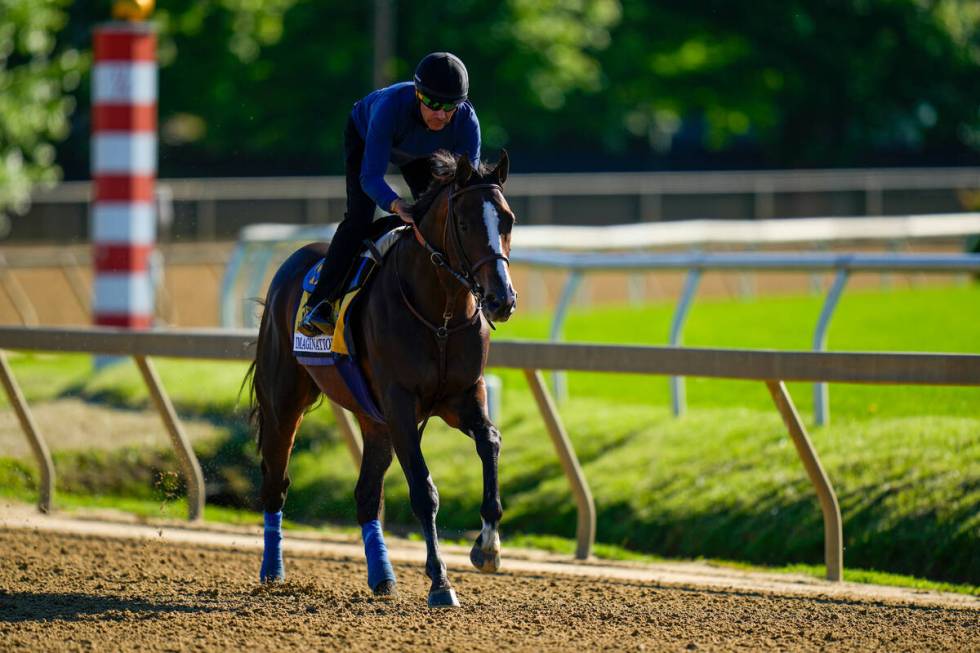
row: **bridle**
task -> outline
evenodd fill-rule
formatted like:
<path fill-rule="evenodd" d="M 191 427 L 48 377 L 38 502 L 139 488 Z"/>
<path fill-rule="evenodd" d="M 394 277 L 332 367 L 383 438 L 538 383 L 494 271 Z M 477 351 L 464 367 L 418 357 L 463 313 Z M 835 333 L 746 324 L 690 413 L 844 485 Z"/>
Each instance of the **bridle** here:
<path fill-rule="evenodd" d="M 492 189 L 502 192 L 501 184 L 483 183 L 460 188 L 450 187 L 447 212 L 443 233 L 443 242 L 455 249 L 464 269 L 460 271 L 451 265 L 448 255 L 429 244 L 416 224 L 412 224 L 415 240 L 428 252 L 430 261 L 436 268 L 445 270 L 467 291 L 476 298 L 477 306 L 473 315 L 459 324 L 452 327 L 448 326 L 454 315 L 452 308 L 458 294 L 443 286 L 446 296 L 446 302 L 442 317 L 444 322 L 440 327 L 424 317 L 407 296 L 402 279 L 398 271 L 397 256 L 401 248 L 396 248 L 395 274 L 399 290 L 404 303 L 413 315 L 434 334 L 439 352 L 439 361 L 437 393 L 433 405 L 441 398 L 446 377 L 446 352 L 449 335 L 475 325 L 482 315 L 491 328 L 495 328 L 492 322 L 484 313 L 484 290 L 477 281 L 475 276 L 478 270 L 488 263 L 503 260 L 509 267 L 509 258 L 502 253 L 494 252 L 479 259 L 475 264 L 471 263 L 464 249 L 454 208 L 454 200 L 461 195 L 475 190 Z M 427 415 L 420 428 L 420 434 L 428 420 Z"/>
<path fill-rule="evenodd" d="M 448 256 L 430 245 L 421 233 L 417 225 L 413 223 L 413 229 L 416 240 L 429 253 L 431 262 L 438 268 L 444 269 L 477 299 L 478 309 L 483 310 L 484 290 L 476 280 L 476 273 L 480 268 L 489 263 L 502 260 L 509 265 L 509 259 L 503 253 L 493 252 L 479 259 L 475 264 L 471 263 L 463 247 L 459 224 L 454 209 L 454 200 L 459 196 L 474 190 L 494 189 L 502 193 L 502 187 L 497 183 L 476 184 L 459 189 L 450 189 L 448 200 L 447 215 L 443 232 L 443 242 L 451 244 L 456 251 L 464 267 L 462 271 L 456 270 L 450 265 Z M 447 237 L 451 234 L 452 240 Z"/>
<path fill-rule="evenodd" d="M 443 241 L 455 249 L 464 269 L 459 271 L 451 265 L 447 255 L 434 247 L 427 241 L 415 223 L 412 226 L 416 241 L 428 252 L 430 260 L 436 268 L 446 270 L 460 285 L 474 296 L 477 302 L 477 309 L 469 320 L 456 328 L 449 329 L 449 323 L 453 316 L 451 308 L 456 295 L 446 290 L 447 303 L 443 315 L 444 324 L 440 327 L 433 325 L 421 315 L 408 299 L 399 276 L 398 282 L 403 299 L 414 315 L 436 333 L 437 338 L 445 338 L 450 333 L 475 322 L 483 311 L 485 291 L 476 279 L 476 272 L 485 265 L 502 259 L 509 267 L 509 258 L 500 252 L 493 252 L 479 259 L 475 264 L 470 262 L 462 243 L 459 225 L 454 208 L 454 200 L 464 194 L 474 190 L 494 189 L 503 194 L 501 185 L 493 183 L 483 183 L 459 188 L 451 187 L 449 191 L 447 213 L 443 233 Z M 491 328 L 495 328 L 491 320 L 484 316 Z"/>

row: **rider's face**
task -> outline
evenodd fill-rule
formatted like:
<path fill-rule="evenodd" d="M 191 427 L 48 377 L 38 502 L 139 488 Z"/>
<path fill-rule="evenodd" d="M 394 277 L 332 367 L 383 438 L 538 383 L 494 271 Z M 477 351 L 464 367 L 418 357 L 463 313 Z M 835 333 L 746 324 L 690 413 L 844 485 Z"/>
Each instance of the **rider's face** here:
<path fill-rule="evenodd" d="M 437 131 L 442 130 L 451 120 L 456 110 L 455 108 L 449 111 L 443 110 L 434 110 L 428 107 L 424 103 L 419 102 L 420 109 L 422 118 L 426 125 L 430 130 Z"/>

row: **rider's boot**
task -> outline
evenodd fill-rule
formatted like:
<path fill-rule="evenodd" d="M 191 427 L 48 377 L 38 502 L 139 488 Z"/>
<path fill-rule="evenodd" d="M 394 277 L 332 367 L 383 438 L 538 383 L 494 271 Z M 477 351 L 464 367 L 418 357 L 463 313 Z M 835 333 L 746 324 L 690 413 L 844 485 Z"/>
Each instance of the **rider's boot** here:
<path fill-rule="evenodd" d="M 312 308 L 308 308 L 298 327 L 299 332 L 308 337 L 314 337 L 320 335 L 333 335 L 336 323 L 336 317 L 333 304 L 330 300 L 324 299 Z"/>

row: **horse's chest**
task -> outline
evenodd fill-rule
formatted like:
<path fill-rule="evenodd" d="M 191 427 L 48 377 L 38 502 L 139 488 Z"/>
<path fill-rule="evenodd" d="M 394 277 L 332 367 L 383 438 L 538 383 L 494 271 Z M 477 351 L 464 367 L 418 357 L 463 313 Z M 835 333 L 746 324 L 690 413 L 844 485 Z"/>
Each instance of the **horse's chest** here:
<path fill-rule="evenodd" d="M 367 320 L 369 340 L 373 341 L 370 358 L 378 374 L 406 387 L 412 387 L 422 392 L 446 394 L 472 387 L 482 373 L 485 360 L 487 334 L 484 326 L 477 324 L 450 334 L 440 342 L 435 333 L 410 316 L 383 314 L 379 312 Z"/>

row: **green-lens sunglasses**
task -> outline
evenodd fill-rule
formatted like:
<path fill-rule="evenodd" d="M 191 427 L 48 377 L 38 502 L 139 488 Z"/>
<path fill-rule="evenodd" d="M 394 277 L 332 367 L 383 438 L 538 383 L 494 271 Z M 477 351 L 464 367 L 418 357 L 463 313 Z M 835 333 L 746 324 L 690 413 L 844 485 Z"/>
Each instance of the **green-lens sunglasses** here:
<path fill-rule="evenodd" d="M 442 110 L 447 112 L 451 112 L 458 108 L 459 103 L 449 102 L 442 102 L 434 100 L 423 94 L 417 90 L 416 95 L 419 100 L 429 108 L 438 111 Z"/>

